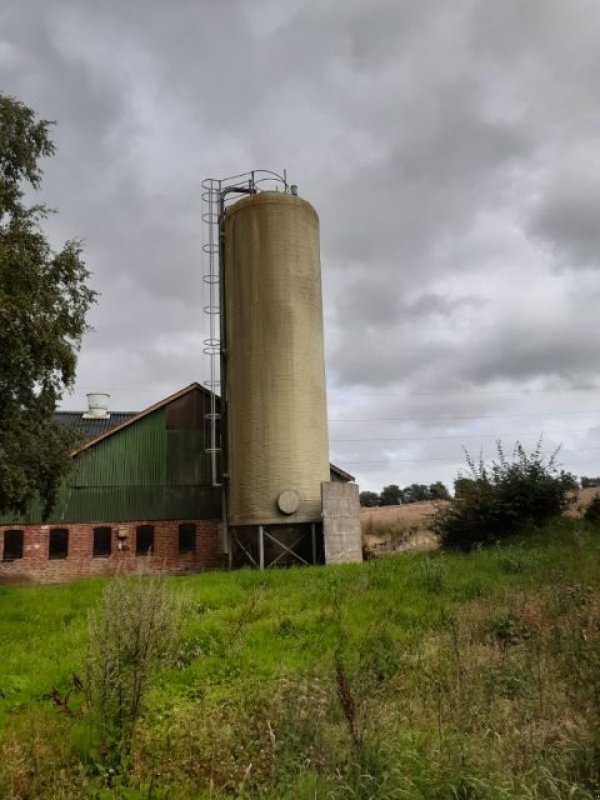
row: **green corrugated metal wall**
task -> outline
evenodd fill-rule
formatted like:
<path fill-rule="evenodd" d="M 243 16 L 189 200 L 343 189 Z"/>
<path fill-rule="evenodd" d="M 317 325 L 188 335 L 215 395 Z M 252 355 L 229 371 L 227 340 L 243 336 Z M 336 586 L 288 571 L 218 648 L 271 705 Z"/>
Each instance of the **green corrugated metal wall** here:
<path fill-rule="evenodd" d="M 75 457 L 73 472 L 61 491 L 49 523 L 124 522 L 130 520 L 189 519 L 214 519 L 220 517 L 220 492 L 211 486 L 210 459 L 205 451 L 208 443 L 205 414 L 210 410 L 209 399 L 199 388 L 182 393 L 171 402 L 121 429 Z M 33 501 L 24 516 L 0 515 L 0 524 L 41 524 L 41 503 Z M 333 470 L 331 480 L 343 480 Z"/>
<path fill-rule="evenodd" d="M 136 487 L 163 486 L 167 484 L 167 434 L 165 426 L 165 411 L 163 407 L 111 436 L 77 456 L 77 471 L 72 485 L 79 487 Z"/>
<path fill-rule="evenodd" d="M 210 462 L 205 450 L 204 416 L 207 399 L 197 388 L 180 397 L 171 405 L 160 408 L 103 440 L 75 457 L 75 469 L 61 492 L 49 523 L 175 519 L 207 519 L 220 517 L 220 494 L 210 486 Z M 6 515 L 0 518 L 0 524 L 41 523 L 41 506 L 34 501 L 24 516 Z"/>

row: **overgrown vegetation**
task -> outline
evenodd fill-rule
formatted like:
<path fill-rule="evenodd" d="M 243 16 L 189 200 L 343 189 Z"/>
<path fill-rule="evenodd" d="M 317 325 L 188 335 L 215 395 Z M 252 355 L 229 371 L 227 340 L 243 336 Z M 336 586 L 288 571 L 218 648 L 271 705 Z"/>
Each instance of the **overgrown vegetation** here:
<path fill-rule="evenodd" d="M 591 501 L 584 513 L 584 517 L 587 521 L 599 526 L 600 526 L 600 495 L 596 495 Z"/>
<path fill-rule="evenodd" d="M 125 614 L 120 598 L 103 599 L 104 581 L 45 587 L 0 587 L 0 640 L 6 642 L 0 667 L 0 795 L 4 798 L 202 800 L 227 798 L 424 800 L 460 798 L 464 800 L 555 799 L 593 800 L 600 790 L 600 573 L 600 531 L 583 520 L 562 519 L 537 532 L 467 554 L 447 552 L 417 554 L 337 568 L 205 574 L 165 581 L 168 597 L 187 597 L 180 619 L 183 636 L 168 647 L 168 663 L 158 657 L 147 674 L 145 700 L 130 731 L 127 770 L 119 770 L 98 747 L 85 668 L 88 615 L 92 610 L 98 627 Z M 94 663 L 113 662 L 102 642 L 112 639 L 101 633 Z"/>
<path fill-rule="evenodd" d="M 533 452 L 528 454 L 520 443 L 516 444 L 510 459 L 505 455 L 501 442 L 497 442 L 497 459 L 486 465 L 482 459 L 475 461 L 467 452 L 466 457 L 469 472 L 458 480 L 455 497 L 449 504 L 439 508 L 432 522 L 432 528 L 440 536 L 442 544 L 447 547 L 463 549 L 504 539 L 522 530 L 525 526 L 542 523 L 562 513 L 572 501 L 572 491 L 577 485 L 574 476 L 559 469 L 555 452 L 548 459 L 543 456 L 541 439 Z"/>
<path fill-rule="evenodd" d="M 90 726 L 91 738 L 97 749 L 97 757 L 103 764 L 121 772 L 127 769 L 136 724 L 143 710 L 152 677 L 159 665 L 168 663 L 177 645 L 177 639 L 182 620 L 182 605 L 167 587 L 163 578 L 140 575 L 134 578 L 119 577 L 107 584 L 99 607 L 89 615 L 89 639 L 86 652 L 83 688 L 87 703 L 87 720 Z"/>

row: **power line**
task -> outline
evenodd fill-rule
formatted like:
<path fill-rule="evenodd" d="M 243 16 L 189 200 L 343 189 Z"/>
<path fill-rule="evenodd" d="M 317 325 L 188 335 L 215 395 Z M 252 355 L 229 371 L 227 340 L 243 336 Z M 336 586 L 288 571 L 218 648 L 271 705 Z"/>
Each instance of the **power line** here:
<path fill-rule="evenodd" d="M 337 443 L 380 442 L 422 441 L 445 440 L 468 438 L 499 438 L 509 436 L 535 436 L 537 437 L 549 435 L 562 435 L 572 433 L 585 433 L 589 431 L 589 427 L 582 429 L 570 429 L 555 431 L 542 431 L 542 433 L 531 431 L 522 431 L 495 433 L 468 433 L 436 436 L 418 437 L 373 437 L 353 439 L 331 439 L 330 443 Z"/>
<path fill-rule="evenodd" d="M 459 459 L 463 459 L 465 455 L 461 454 L 456 456 L 421 458 L 390 458 L 385 460 L 344 462 L 344 466 L 354 466 L 384 464 L 390 466 L 396 463 L 415 463 L 420 462 L 424 463 L 435 462 L 441 462 L 452 463 Z M 582 448 L 576 451 L 561 451 L 561 456 L 574 456 L 583 461 L 598 461 L 598 457 L 584 458 L 578 458 L 578 452 L 600 451 L 600 447 L 595 447 L 591 448 Z"/>
<path fill-rule="evenodd" d="M 596 415 L 600 412 L 596 410 L 591 410 L 587 411 L 527 412 L 505 414 L 485 415 L 450 415 L 407 417 L 365 418 L 330 418 L 329 422 L 335 423 L 340 422 L 364 423 L 373 422 L 406 422 L 463 419 L 469 420 L 474 419 L 493 419 L 519 417 L 545 417 L 579 415 Z"/>
<path fill-rule="evenodd" d="M 442 388 L 438 390 L 424 391 L 412 391 L 408 392 L 400 390 L 394 391 L 340 387 L 328 387 L 328 393 L 336 393 L 345 394 L 350 393 L 370 396 L 385 397 L 428 396 L 439 396 L 442 391 L 446 395 L 463 395 L 471 398 L 488 397 L 522 397 L 527 395 L 544 394 L 582 393 L 587 394 L 600 391 L 600 387 L 596 386 L 588 388 L 581 388 L 569 387 L 553 389 L 528 389 L 509 391 L 490 392 L 465 389 L 454 389 Z"/>

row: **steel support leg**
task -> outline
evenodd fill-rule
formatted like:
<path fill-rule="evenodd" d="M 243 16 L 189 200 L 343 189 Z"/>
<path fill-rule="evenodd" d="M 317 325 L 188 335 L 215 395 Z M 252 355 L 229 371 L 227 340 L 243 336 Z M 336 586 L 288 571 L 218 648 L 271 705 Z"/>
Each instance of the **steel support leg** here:
<path fill-rule="evenodd" d="M 265 565 L 264 537 L 264 530 L 263 526 L 259 526 L 259 568 L 264 571 Z"/>

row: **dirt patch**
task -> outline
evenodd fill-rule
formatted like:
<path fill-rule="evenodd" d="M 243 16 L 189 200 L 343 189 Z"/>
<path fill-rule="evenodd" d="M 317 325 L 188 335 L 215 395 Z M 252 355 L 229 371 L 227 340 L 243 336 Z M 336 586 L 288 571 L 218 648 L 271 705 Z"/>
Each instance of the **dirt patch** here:
<path fill-rule="evenodd" d="M 361 509 L 361 528 L 363 536 L 363 547 L 367 558 L 412 550 L 430 550 L 439 547 L 438 539 L 430 527 L 431 516 L 441 504 L 437 502 L 426 501 L 412 504 Z"/>
<path fill-rule="evenodd" d="M 576 500 L 565 514 L 566 516 L 575 517 L 581 517 L 596 495 L 600 494 L 600 487 L 588 487 L 590 488 L 581 489 L 576 492 Z"/>

